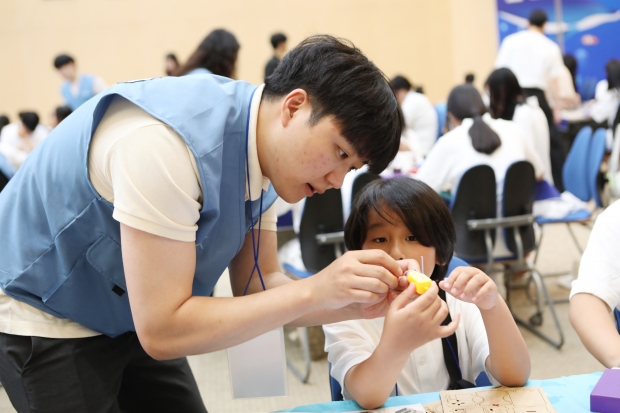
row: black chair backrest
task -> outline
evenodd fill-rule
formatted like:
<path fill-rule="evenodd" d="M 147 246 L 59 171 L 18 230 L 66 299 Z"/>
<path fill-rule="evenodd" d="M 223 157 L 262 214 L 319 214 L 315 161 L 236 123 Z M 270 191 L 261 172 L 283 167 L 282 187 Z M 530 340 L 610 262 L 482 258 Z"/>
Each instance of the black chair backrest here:
<path fill-rule="evenodd" d="M 314 272 L 318 272 L 327 266 L 336 259 L 336 255 L 334 245 L 318 245 L 315 236 L 321 233 L 327 233 L 343 231 L 344 227 L 343 214 L 343 208 L 340 189 L 330 189 L 321 194 L 316 194 L 306 199 L 299 230 L 299 238 L 303 263 L 307 270 Z"/>
<path fill-rule="evenodd" d="M 0 191 L 2 191 L 7 184 L 8 184 L 9 180 L 0 170 Z"/>
<path fill-rule="evenodd" d="M 352 187 L 351 203 L 353 203 L 357 195 L 366 185 L 375 180 L 382 179 L 380 175 L 369 172 L 365 172 L 360 174 L 354 179 Z"/>
<path fill-rule="evenodd" d="M 519 161 L 511 165 L 506 172 L 503 193 L 503 216 L 507 217 L 532 214 L 535 192 L 536 181 L 535 172 L 532 164 L 526 161 Z M 522 241 L 525 254 L 533 250 L 535 246 L 535 236 L 533 224 L 524 226 L 518 228 Z M 512 252 L 516 254 L 517 250 L 513 228 L 504 228 L 506 246 Z"/>
<path fill-rule="evenodd" d="M 487 254 L 484 231 L 469 231 L 467 224 L 467 220 L 495 218 L 497 214 L 496 193 L 496 181 L 493 169 L 487 165 L 478 165 L 465 172 L 459 182 L 451 207 L 451 211 L 455 224 L 457 236 L 455 247 L 455 255 L 467 261 L 474 260 L 486 260 Z M 493 245 L 495 241 L 495 231 L 491 231 Z"/>

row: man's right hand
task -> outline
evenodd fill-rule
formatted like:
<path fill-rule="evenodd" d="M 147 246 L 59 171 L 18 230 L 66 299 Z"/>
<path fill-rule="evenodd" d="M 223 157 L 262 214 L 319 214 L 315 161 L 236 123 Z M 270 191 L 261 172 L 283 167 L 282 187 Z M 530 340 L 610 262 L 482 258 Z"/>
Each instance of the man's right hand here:
<path fill-rule="evenodd" d="M 398 289 L 399 279 L 403 272 L 398 263 L 385 252 L 378 250 L 365 250 L 361 251 L 349 251 L 318 273 L 306 280 L 311 283 L 314 295 L 317 299 L 320 307 L 324 309 L 337 309 L 353 305 L 359 310 L 370 307 L 377 306 L 387 308 L 389 304 L 387 300 L 388 291 Z M 372 312 L 382 312 L 375 308 Z"/>

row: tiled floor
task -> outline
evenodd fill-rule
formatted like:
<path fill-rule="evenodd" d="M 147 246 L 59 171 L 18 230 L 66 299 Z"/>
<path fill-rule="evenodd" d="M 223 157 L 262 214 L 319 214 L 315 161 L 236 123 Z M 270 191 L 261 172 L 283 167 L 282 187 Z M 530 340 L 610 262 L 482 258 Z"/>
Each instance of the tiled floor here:
<path fill-rule="evenodd" d="M 198 383 L 206 405 L 210 412 L 266 412 L 306 404 L 330 401 L 327 363 L 325 359 L 312 363 L 309 383 L 301 384 L 298 379 L 289 372 L 288 383 L 289 393 L 288 397 L 239 400 L 232 400 L 231 394 L 226 350 L 209 354 L 190 357 L 190 362 Z M 568 302 L 555 305 L 565 336 L 565 343 L 561 350 L 556 349 L 524 329 L 522 331 L 529 348 L 532 362 L 532 379 L 543 379 L 569 375 L 600 371 L 604 368 L 585 350 L 568 321 Z M 564 226 L 553 226 L 546 230 L 538 266 L 541 272 L 568 270 L 572 269 L 574 262 L 579 256 Z M 287 356 L 299 366 L 302 362 L 301 352 L 298 345 L 287 342 Z M 517 290 L 513 295 L 515 302 L 523 306 L 518 309 L 529 316 L 532 312 L 523 293 Z M 568 295 L 568 291 L 557 287 L 554 279 L 548 279 L 547 284 L 552 295 L 559 297 Z M 14 412 L 3 389 L 0 393 L 0 412 Z M 575 231 L 584 247 L 590 232 L 580 227 L 575 227 Z M 543 329 L 553 335 L 551 319 L 548 310 L 544 316 Z M 225 287 L 217 290 L 224 291 Z"/>

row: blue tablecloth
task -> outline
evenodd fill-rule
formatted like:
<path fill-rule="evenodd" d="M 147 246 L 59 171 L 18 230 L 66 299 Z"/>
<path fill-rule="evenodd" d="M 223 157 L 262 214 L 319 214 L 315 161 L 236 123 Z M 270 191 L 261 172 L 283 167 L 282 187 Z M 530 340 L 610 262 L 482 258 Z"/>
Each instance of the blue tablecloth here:
<path fill-rule="evenodd" d="M 590 394 L 602 374 L 600 371 L 596 373 L 564 377 L 546 380 L 529 380 L 526 386 L 537 386 L 543 388 L 557 413 L 590 413 Z M 363 410 L 354 401 L 342 401 L 316 404 L 301 406 L 288 410 L 283 410 L 280 412 L 346 412 L 358 410 Z M 384 407 L 395 407 L 418 403 L 423 404 L 434 401 L 439 400 L 439 392 L 389 398 Z"/>

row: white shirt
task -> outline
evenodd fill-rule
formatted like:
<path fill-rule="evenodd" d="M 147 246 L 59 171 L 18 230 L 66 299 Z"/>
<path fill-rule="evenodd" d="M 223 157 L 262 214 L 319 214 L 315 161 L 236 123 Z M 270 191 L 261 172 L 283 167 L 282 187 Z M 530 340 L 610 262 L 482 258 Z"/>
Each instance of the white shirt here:
<path fill-rule="evenodd" d="M 588 293 L 597 297 L 606 303 L 610 309 L 620 308 L 620 260 L 618 260 L 618 249 L 620 245 L 620 201 L 616 201 L 603 212 L 598 217 L 593 228 L 581 260 L 577 279 L 572 282 L 570 297 L 580 293 Z"/>
<path fill-rule="evenodd" d="M 384 317 L 371 320 L 352 320 L 322 326 L 326 334 L 325 349 L 328 353 L 328 359 L 332 366 L 331 374 L 341 385 L 345 399 L 352 399 L 344 384 L 344 379 L 348 371 L 353 367 L 368 359 L 378 346 L 383 329 Z M 456 332 L 458 344 L 458 356 L 463 379 L 473 382 L 482 371 L 486 372 L 493 384 L 499 384 L 486 369 L 486 361 L 489 355 L 489 348 L 486 330 L 479 310 L 475 305 L 458 300 L 447 294 L 447 302 L 450 314 L 461 313 L 461 320 Z M 397 380 L 399 395 L 416 394 L 446 390 L 450 381 L 443 354 L 441 339 L 436 339 L 414 350 L 409 357 Z"/>
<path fill-rule="evenodd" d="M 609 90 L 608 86 L 608 82 L 606 79 L 598 82 L 595 89 L 595 102 L 590 109 L 590 115 L 594 121 L 601 123 L 607 121 L 610 128 L 612 126 L 620 104 L 620 91 L 617 89 L 613 89 Z"/>
<path fill-rule="evenodd" d="M 18 133 L 20 122 L 16 122 L 8 125 L 3 128 L 0 134 L 0 151 L 7 159 L 16 171 L 20 167 L 30 153 L 30 150 Z M 26 138 L 32 145 L 37 146 L 49 133 L 49 129 L 41 123 L 39 123 L 33 132 L 29 134 Z"/>
<path fill-rule="evenodd" d="M 536 31 L 527 29 L 508 36 L 503 40 L 500 46 L 494 68 L 508 68 L 515 74 L 522 88 L 537 88 L 543 90 L 549 90 L 549 80 L 558 77 L 564 65 L 561 51 L 558 45 L 543 34 Z"/>
<path fill-rule="evenodd" d="M 490 155 L 478 152 L 474 149 L 468 132 L 473 123 L 473 119 L 469 118 L 463 120 L 462 124 L 445 134 L 439 139 L 414 177 L 424 182 L 437 191 L 455 189 L 463 173 L 474 166 L 484 164 L 492 167 L 495 173 L 499 200 L 502 191 L 505 174 L 509 166 L 518 161 L 526 160 L 533 164 L 537 176 L 541 175 L 544 171 L 543 163 L 528 139 L 524 135 L 522 129 L 513 122 L 501 119 L 492 119 L 488 113 L 481 118 L 498 134 L 502 144 Z"/>
<path fill-rule="evenodd" d="M 94 187 L 104 199 L 114 204 L 113 218 L 126 225 L 160 236 L 180 241 L 191 242 L 195 240 L 202 193 L 200 180 L 194 157 L 183 140 L 174 130 L 123 98 L 117 97 L 112 102 L 92 138 L 89 160 L 89 176 Z M 57 338 L 76 338 L 92 336 L 100 334 L 68 319 L 60 319 L 6 295 L 0 289 L 0 332 L 17 335 Z M 262 85 L 255 93 L 251 103 L 248 139 L 249 149 L 250 188 L 253 200 L 259 197 L 262 189 L 267 188 L 270 182 L 262 173 L 256 149 L 256 126 L 262 90 Z M 261 229 L 276 231 L 277 219 L 274 208 L 263 213 Z"/>
<path fill-rule="evenodd" d="M 402 111 L 404 116 L 405 124 L 408 133 L 404 134 L 407 143 L 411 150 L 415 152 L 417 158 L 421 159 L 425 157 L 433 146 L 437 139 L 438 127 L 438 121 L 436 109 L 425 95 L 410 90 L 406 95 L 401 106 Z"/>
<path fill-rule="evenodd" d="M 553 185 L 553 179 L 551 171 L 550 150 L 550 139 L 548 123 L 544 113 L 539 106 L 536 96 L 527 97 L 526 103 L 516 106 L 512 121 L 521 127 L 524 133 L 524 137 L 530 142 L 530 146 L 534 148 L 538 155 L 544 166 L 544 179 Z"/>

